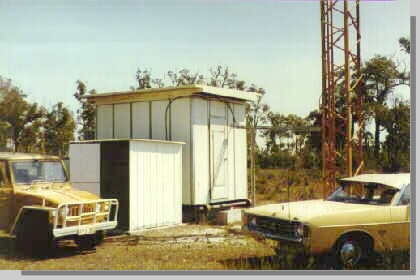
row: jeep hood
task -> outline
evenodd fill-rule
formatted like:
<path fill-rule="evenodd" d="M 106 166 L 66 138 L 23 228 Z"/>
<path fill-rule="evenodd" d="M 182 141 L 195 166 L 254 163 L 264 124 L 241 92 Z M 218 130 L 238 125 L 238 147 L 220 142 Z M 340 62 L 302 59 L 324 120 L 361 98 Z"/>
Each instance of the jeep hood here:
<path fill-rule="evenodd" d="M 355 222 L 362 222 L 366 217 L 370 218 L 372 222 L 375 220 L 379 221 L 384 219 L 385 215 L 381 214 L 386 212 L 384 210 L 384 206 L 360 204 L 355 204 L 338 202 L 323 200 L 309 200 L 305 201 L 299 201 L 287 203 L 270 204 L 257 207 L 246 210 L 245 213 L 247 213 L 262 216 L 267 216 L 287 220 L 292 220 L 322 225 L 330 223 L 339 224 L 352 221 Z"/>
<path fill-rule="evenodd" d="M 63 186 L 59 187 L 52 187 L 38 188 L 34 188 L 23 190 L 16 190 L 16 198 L 25 201 L 30 201 L 41 203 L 45 200 L 46 205 L 52 206 L 56 206 L 60 204 L 67 203 L 87 202 L 100 199 L 99 197 L 91 193 L 73 188 L 68 186 Z"/>

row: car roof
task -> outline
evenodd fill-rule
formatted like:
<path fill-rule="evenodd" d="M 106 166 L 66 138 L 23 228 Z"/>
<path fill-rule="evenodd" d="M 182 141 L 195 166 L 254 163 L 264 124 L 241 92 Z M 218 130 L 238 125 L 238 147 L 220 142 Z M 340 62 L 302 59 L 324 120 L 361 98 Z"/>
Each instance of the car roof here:
<path fill-rule="evenodd" d="M 49 159 L 52 160 L 58 160 L 59 158 L 60 157 L 50 155 L 46 155 L 31 153 L 27 153 L 9 152 L 0 152 L 0 160 L 34 160 L 32 159 L 45 160 Z"/>
<path fill-rule="evenodd" d="M 348 182 L 367 183 L 374 183 L 383 185 L 388 186 L 399 189 L 403 188 L 406 185 L 410 184 L 410 173 L 399 173 L 395 174 L 364 174 L 340 179 L 340 181 Z"/>

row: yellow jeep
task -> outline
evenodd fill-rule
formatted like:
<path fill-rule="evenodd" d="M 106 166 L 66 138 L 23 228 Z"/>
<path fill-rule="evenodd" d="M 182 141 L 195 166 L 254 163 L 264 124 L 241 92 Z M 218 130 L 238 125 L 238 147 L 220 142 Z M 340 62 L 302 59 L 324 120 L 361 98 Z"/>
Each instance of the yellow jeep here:
<path fill-rule="evenodd" d="M 72 188 L 69 178 L 63 163 L 58 157 L 44 155 L 21 153 L 0 153 L 0 230 L 5 231 L 16 238 L 16 245 L 22 250 L 33 253 L 41 253 L 49 251 L 55 245 L 55 241 L 59 239 L 74 239 L 81 249 L 92 249 L 102 241 L 104 230 L 114 229 L 117 225 L 118 203 L 117 199 L 102 199 L 91 193 Z"/>
<path fill-rule="evenodd" d="M 279 247 L 296 248 L 300 251 L 314 255 L 322 253 L 333 252 L 336 259 L 342 266 L 354 266 L 374 251 L 401 250 L 410 249 L 410 173 L 406 174 L 367 174 L 341 179 L 341 185 L 326 200 L 311 200 L 265 205 L 245 210 L 243 218 L 244 228 L 258 235 L 279 241 Z"/>

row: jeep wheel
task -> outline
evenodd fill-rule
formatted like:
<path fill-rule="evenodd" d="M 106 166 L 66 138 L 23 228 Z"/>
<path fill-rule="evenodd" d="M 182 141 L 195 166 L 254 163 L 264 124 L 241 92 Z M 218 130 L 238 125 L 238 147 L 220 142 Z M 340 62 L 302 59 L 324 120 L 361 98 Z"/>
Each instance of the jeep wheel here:
<path fill-rule="evenodd" d="M 102 231 L 97 231 L 95 234 L 95 246 L 97 246 L 101 244 L 103 242 L 104 238 L 104 232 Z"/>
<path fill-rule="evenodd" d="M 94 235 L 86 235 L 78 236 L 75 238 L 75 242 L 78 246 L 81 251 L 89 251 L 94 250 L 96 245 L 97 245 L 97 241 L 96 234 L 92 234 Z"/>

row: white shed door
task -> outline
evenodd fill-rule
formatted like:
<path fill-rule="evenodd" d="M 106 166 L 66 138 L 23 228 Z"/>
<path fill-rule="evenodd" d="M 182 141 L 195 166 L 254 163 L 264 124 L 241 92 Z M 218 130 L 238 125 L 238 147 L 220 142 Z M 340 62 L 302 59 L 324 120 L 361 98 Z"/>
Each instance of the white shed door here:
<path fill-rule="evenodd" d="M 227 150 L 228 144 L 226 126 L 227 123 L 226 108 L 224 103 L 212 101 L 210 104 L 210 136 L 211 158 L 211 201 L 215 201 L 228 198 L 228 174 L 227 170 L 228 164 L 227 160 L 228 156 Z"/>

